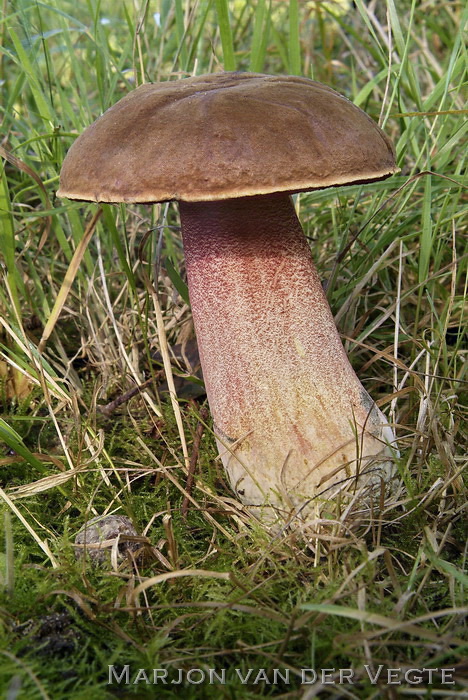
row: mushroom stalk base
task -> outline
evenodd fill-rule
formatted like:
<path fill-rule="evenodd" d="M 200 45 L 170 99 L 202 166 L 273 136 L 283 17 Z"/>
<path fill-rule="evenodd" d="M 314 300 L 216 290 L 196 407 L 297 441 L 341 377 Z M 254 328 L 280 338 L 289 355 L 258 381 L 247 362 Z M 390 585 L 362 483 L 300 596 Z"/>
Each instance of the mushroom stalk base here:
<path fill-rule="evenodd" d="M 219 450 L 232 486 L 242 501 L 251 506 L 271 506 L 287 514 L 312 500 L 333 497 L 339 491 L 389 478 L 395 453 L 390 446 L 395 439 L 392 429 L 359 381 L 347 358 L 290 197 L 284 193 L 200 203 L 180 202 L 180 210 L 190 296 L 202 367 Z"/>

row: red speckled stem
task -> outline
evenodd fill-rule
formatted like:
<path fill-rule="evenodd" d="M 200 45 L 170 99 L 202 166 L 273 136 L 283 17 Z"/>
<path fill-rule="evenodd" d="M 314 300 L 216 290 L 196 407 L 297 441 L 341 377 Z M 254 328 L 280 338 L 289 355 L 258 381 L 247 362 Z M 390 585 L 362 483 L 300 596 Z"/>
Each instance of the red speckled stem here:
<path fill-rule="evenodd" d="M 191 304 L 208 398 L 221 455 L 233 486 L 243 501 L 251 505 L 275 504 L 287 509 L 362 471 L 371 456 L 391 454 L 386 442 L 394 439 L 391 429 L 358 380 L 347 358 L 290 197 L 284 194 L 269 195 L 200 203 L 179 202 Z"/>

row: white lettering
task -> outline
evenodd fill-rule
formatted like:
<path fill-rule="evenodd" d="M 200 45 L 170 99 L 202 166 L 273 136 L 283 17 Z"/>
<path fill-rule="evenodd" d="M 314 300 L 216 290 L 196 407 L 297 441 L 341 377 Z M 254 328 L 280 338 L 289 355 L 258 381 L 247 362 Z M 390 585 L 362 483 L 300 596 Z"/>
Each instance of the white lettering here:
<path fill-rule="evenodd" d="M 202 683 L 205 679 L 205 673 L 202 669 L 198 669 L 194 668 L 196 669 L 190 669 L 187 673 L 187 682 L 191 684 L 198 684 Z M 193 674 L 199 674 L 199 678 L 197 679 L 193 679 Z"/>
<path fill-rule="evenodd" d="M 339 674 L 339 684 L 343 684 L 346 679 L 346 682 L 351 684 L 353 683 L 354 673 L 353 669 L 340 669 Z"/>
<path fill-rule="evenodd" d="M 249 669 L 245 677 L 242 674 L 241 670 L 236 668 L 236 673 L 240 680 L 242 684 L 247 684 L 253 671 L 253 669 Z"/>
<path fill-rule="evenodd" d="M 446 669 L 441 669 L 441 683 L 444 684 L 455 684 L 455 680 L 453 680 L 453 675 L 455 671 L 455 668 L 450 668 Z M 450 678 L 447 681 L 446 678 Z"/>
<path fill-rule="evenodd" d="M 190 684 L 197 685 L 207 682 L 211 684 L 226 684 L 226 669 L 207 669 L 193 668 L 186 671 L 180 668 L 175 670 L 175 674 L 171 679 L 167 669 L 152 669 L 152 678 L 149 677 L 149 672 L 142 668 L 136 670 L 132 675 L 130 671 L 130 664 L 119 667 L 108 665 L 108 684 L 132 684 L 136 685 L 140 683 L 151 684 L 183 684 L 184 680 Z M 440 682 L 444 685 L 457 683 L 454 679 L 455 668 L 411 668 L 404 670 L 400 668 L 385 668 L 382 663 L 376 668 L 364 663 L 364 668 L 372 686 L 384 681 L 388 685 L 400 685 L 404 682 L 410 685 L 417 685 L 426 682 L 430 684 L 435 683 L 434 678 L 440 674 Z M 337 684 L 354 684 L 355 671 L 350 668 L 345 669 L 327 668 L 317 670 L 310 668 L 303 668 L 301 672 L 301 684 L 310 685 L 320 682 L 324 685 Z M 274 685 L 290 683 L 290 669 L 271 668 L 272 676 L 269 679 L 266 668 L 244 670 L 236 668 L 235 672 L 241 684 L 261 684 Z"/>
<path fill-rule="evenodd" d="M 273 684 L 277 684 L 282 681 L 283 683 L 288 684 L 290 683 L 290 678 L 289 680 L 290 673 L 289 669 L 284 669 L 284 676 L 281 672 L 280 669 L 273 669 Z"/>
<path fill-rule="evenodd" d="M 217 682 L 224 684 L 226 683 L 225 677 L 226 673 L 226 669 L 221 669 L 221 675 L 214 669 L 210 669 L 208 670 L 209 676 L 209 680 L 210 684 Z"/>
<path fill-rule="evenodd" d="M 395 669 L 388 669 L 387 672 L 387 682 L 389 685 L 396 684 L 401 684 L 401 678 L 400 680 L 401 672 L 401 668 L 397 668 Z"/>
<path fill-rule="evenodd" d="M 422 682 L 423 678 L 418 669 L 408 669 L 405 673 L 404 678 L 407 683 L 412 684 L 418 684 Z M 418 674 L 419 671 L 419 676 Z"/>
<path fill-rule="evenodd" d="M 374 676 L 373 674 L 372 676 L 372 671 L 369 666 L 370 665 L 364 664 L 364 667 L 366 671 L 372 685 L 376 685 L 379 678 L 384 667 L 383 665 L 379 665 L 377 671 Z"/>
<path fill-rule="evenodd" d="M 270 682 L 267 676 L 266 672 L 264 668 L 261 668 L 258 672 L 253 683 L 256 684 L 263 682 L 269 684 L 270 684 Z"/>
<path fill-rule="evenodd" d="M 321 672 L 321 680 L 322 684 L 335 684 L 335 681 L 331 674 L 336 670 L 333 668 L 331 669 L 322 669 Z"/>
<path fill-rule="evenodd" d="M 431 684 L 433 683 L 433 674 L 438 671 L 438 669 L 422 668 L 423 672 L 427 672 L 428 676 L 428 683 Z"/>
<path fill-rule="evenodd" d="M 124 678 L 124 683 L 129 685 L 130 681 L 130 667 L 127 663 L 123 668 L 119 677 L 116 671 L 114 665 L 108 665 L 109 674 L 108 679 L 108 685 L 113 683 L 112 677 L 113 675 L 116 681 L 119 685 L 122 681 L 123 676 Z"/>
<path fill-rule="evenodd" d="M 164 669 L 153 669 L 153 684 L 157 684 L 160 680 L 163 684 L 167 684 L 166 678 L 168 674 L 168 671 Z"/>
<path fill-rule="evenodd" d="M 182 669 L 178 669 L 178 678 L 174 680 L 175 679 L 171 680 L 171 684 L 180 684 L 183 682 L 183 678 L 182 677 L 183 671 Z"/>
<path fill-rule="evenodd" d="M 150 684 L 150 681 L 146 673 L 145 669 L 139 669 L 136 676 L 135 677 L 133 684 L 137 684 L 142 681 L 143 681 L 148 684 Z"/>
<path fill-rule="evenodd" d="M 317 679 L 317 674 L 314 669 L 301 669 L 301 684 L 312 684 L 316 683 Z M 310 676 L 309 680 L 308 676 Z"/>

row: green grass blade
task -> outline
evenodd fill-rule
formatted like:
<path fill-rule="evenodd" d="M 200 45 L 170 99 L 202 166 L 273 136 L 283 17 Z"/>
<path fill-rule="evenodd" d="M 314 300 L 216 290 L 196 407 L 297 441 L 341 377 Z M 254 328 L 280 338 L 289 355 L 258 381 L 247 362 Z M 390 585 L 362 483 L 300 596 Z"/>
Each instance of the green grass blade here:
<path fill-rule="evenodd" d="M 12 596 L 14 592 L 15 575 L 14 574 L 14 544 L 12 524 L 11 519 L 11 515 L 9 511 L 4 511 L 4 541 L 5 545 L 4 566 L 4 584 L 8 595 Z M 0 584 L 2 584 L 0 575 Z"/>
<path fill-rule="evenodd" d="M 228 4 L 227 0 L 216 0 L 216 8 L 223 52 L 223 57 L 224 69 L 227 71 L 235 71 L 237 67 L 233 45 L 233 40 L 230 21 Z"/>
<path fill-rule="evenodd" d="M 254 25 L 251 48 L 249 69 L 253 72 L 261 72 L 264 67 L 266 48 L 268 40 L 271 11 L 271 2 L 267 13 L 266 0 L 258 0 L 254 18 Z"/>
<path fill-rule="evenodd" d="M 288 53 L 287 40 L 282 33 L 277 30 L 274 23 L 272 21 L 271 26 L 271 32 L 275 46 L 275 50 L 277 51 L 285 71 L 289 73 L 289 64 Z"/>
<path fill-rule="evenodd" d="M 299 11 L 298 0 L 290 0 L 289 5 L 289 43 L 288 47 L 289 65 L 289 70 L 290 74 L 301 75 L 300 39 L 299 32 Z"/>
<path fill-rule="evenodd" d="M 54 114 L 48 102 L 45 98 L 42 90 L 38 76 L 39 74 L 37 70 L 33 65 L 28 54 L 24 48 L 18 36 L 14 30 L 10 28 L 9 32 L 17 55 L 18 62 L 26 75 L 32 94 L 40 116 L 43 120 L 47 120 L 54 124 Z"/>
<path fill-rule="evenodd" d="M 187 50 L 185 34 L 183 0 L 175 0 L 175 10 L 176 28 L 177 40 L 179 48 L 178 55 L 182 68 L 185 69 L 187 65 Z"/>
<path fill-rule="evenodd" d="M 370 37 L 372 38 L 372 44 L 374 48 L 378 48 L 379 53 L 381 58 L 382 64 L 385 65 L 387 58 L 385 50 L 369 18 L 367 8 L 364 4 L 363 0 L 355 0 L 356 7 L 365 25 Z"/>
<path fill-rule="evenodd" d="M 419 269 L 418 278 L 420 283 L 424 282 L 428 275 L 429 263 L 432 254 L 433 236 L 432 220 L 431 216 L 432 198 L 432 178 L 429 174 L 425 179 L 424 193 L 422 207 L 422 229 L 420 239 Z"/>
<path fill-rule="evenodd" d="M 188 304 L 190 307 L 190 302 L 189 298 L 188 287 L 186 283 L 182 279 L 180 275 L 168 257 L 164 262 L 165 269 L 172 283 L 187 305 Z"/>
<path fill-rule="evenodd" d="M 378 613 L 373 613 L 368 611 L 335 604 L 304 604 L 299 607 L 306 610 L 349 619 L 358 621 L 363 624 L 375 625 L 388 631 L 405 630 L 407 633 L 422 639 L 437 641 L 439 635 L 435 631 L 428 629 L 419 623 L 430 617 L 430 615 L 425 615 L 410 621 L 407 620 L 403 621 L 395 617 L 385 616 Z M 438 611 L 437 616 L 444 617 L 445 615 L 462 614 L 467 612 L 466 608 L 452 609 L 448 609 Z"/>
<path fill-rule="evenodd" d="M 0 417 L 0 439 L 7 444 L 9 448 L 22 457 L 29 464 L 43 474 L 45 470 L 43 463 L 35 457 L 33 453 L 27 448 L 19 434 Z"/>
<path fill-rule="evenodd" d="M 135 276 L 128 263 L 128 256 L 123 244 L 122 243 L 122 237 L 116 226 L 112 206 L 105 204 L 102 207 L 102 219 L 107 231 L 110 232 L 111 239 L 116 248 L 120 264 L 130 284 L 130 286 L 134 294 L 136 294 L 136 283 Z"/>
<path fill-rule="evenodd" d="M 2 168 L 0 183 L 0 254 L 4 257 L 6 268 L 6 276 L 13 302 L 16 308 L 17 313 L 20 314 L 20 305 L 18 293 L 18 289 L 22 287 L 20 278 L 16 267 L 15 254 L 15 234 L 13 218 L 11 212 L 11 204 L 8 184 L 4 169 Z"/>
<path fill-rule="evenodd" d="M 464 587 L 468 587 L 468 575 L 463 571 L 448 561 L 442 559 L 432 550 L 426 547 L 425 552 L 431 562 L 435 568 L 454 579 Z"/>

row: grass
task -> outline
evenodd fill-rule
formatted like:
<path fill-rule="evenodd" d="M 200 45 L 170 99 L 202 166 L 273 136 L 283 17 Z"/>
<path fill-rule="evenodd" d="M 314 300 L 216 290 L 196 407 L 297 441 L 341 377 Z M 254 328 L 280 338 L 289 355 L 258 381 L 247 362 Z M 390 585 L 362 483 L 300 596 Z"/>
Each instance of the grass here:
<path fill-rule="evenodd" d="M 466 211 L 463 207 L 466 56 L 462 31 L 468 13 L 461 2 L 302 2 L 215 0 L 134 3 L 4 0 L 0 29 L 1 150 L 0 211 L 0 388 L 0 498 L 4 536 L 0 557 L 0 690 L 7 698 L 177 697 L 180 685 L 108 685 L 108 665 L 135 670 L 166 669 L 173 680 L 177 669 L 227 669 L 226 683 L 184 683 L 187 698 L 319 697 L 386 698 L 409 695 L 454 698 L 466 693 L 466 487 L 462 478 L 466 460 Z M 192 333 L 176 209 L 171 206 L 101 207 L 55 200 L 61 161 L 77 133 L 138 83 L 224 69 L 302 74 L 332 85 L 378 120 L 395 144 L 402 173 L 381 183 L 300 194 L 296 203 L 350 359 L 364 385 L 398 428 L 402 489 L 380 512 L 348 534 L 332 520 L 323 534 L 307 543 L 291 533 L 276 538 L 254 523 L 231 495 L 217 458 L 209 420 L 202 416 L 203 399 L 181 397 L 175 406 L 157 388 L 162 373 L 152 357 L 162 340 L 156 324 L 157 300 L 151 285 L 157 270 L 160 311 L 169 345 L 188 342 Z M 75 558 L 72 544 L 77 531 L 94 515 L 116 512 L 129 517 L 142 537 L 143 557 L 97 569 Z M 456 685 L 443 684 L 441 674 L 425 671 L 420 682 L 389 685 L 384 670 L 372 685 L 365 664 L 374 676 L 380 668 L 455 668 Z M 354 669 L 354 683 L 301 685 L 301 669 Z M 186 481 L 185 462 L 199 439 L 199 467 L 185 516 L 182 512 Z M 289 682 L 272 683 L 273 669 L 290 670 Z M 132 398 L 125 393 L 147 382 Z"/>

